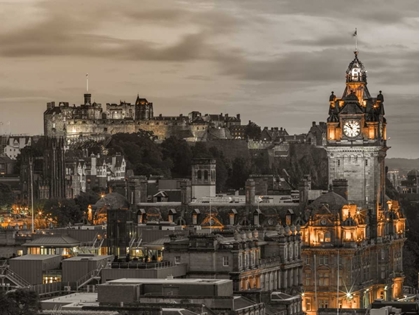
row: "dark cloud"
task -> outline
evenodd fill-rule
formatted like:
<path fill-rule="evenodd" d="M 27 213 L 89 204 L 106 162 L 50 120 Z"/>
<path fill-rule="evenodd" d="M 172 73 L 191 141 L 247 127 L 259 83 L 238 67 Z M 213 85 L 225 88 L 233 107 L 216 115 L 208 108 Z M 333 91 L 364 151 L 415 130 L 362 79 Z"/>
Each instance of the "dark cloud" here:
<path fill-rule="evenodd" d="M 356 3 L 350 3 L 346 0 L 319 0 L 315 1 L 299 0 L 289 1 L 291 0 L 269 0 L 262 3 L 249 0 L 247 1 L 241 1 L 241 6 L 253 12 L 259 12 L 263 14 L 288 15 L 294 15 L 299 14 L 309 16 L 335 18 L 338 22 L 344 18 L 354 22 L 351 26 L 348 22 L 350 29 L 362 24 L 361 22 L 387 24 L 403 22 L 406 17 L 418 17 L 419 4 L 417 0 L 391 0 L 387 1 L 377 0 L 361 0 Z"/>
<path fill-rule="evenodd" d="M 89 72 L 97 89 L 92 92 L 100 103 L 115 102 L 125 98 L 132 103 L 138 91 L 154 103 L 157 111 L 166 115 L 175 115 L 192 111 L 241 113 L 243 121 L 252 120 L 263 126 L 285 127 L 291 133 L 307 132 L 312 121 L 326 121 L 329 94 L 333 89 L 340 97 L 345 84 L 344 74 L 353 56 L 354 39 L 351 34 L 356 26 L 359 31 L 359 57 L 368 71 L 369 88 L 373 97 L 380 90 L 384 91 L 389 131 L 393 148 L 401 152 L 418 149 L 418 0 L 360 0 L 355 3 L 344 0 L 278 0 L 254 1 L 250 0 L 217 2 L 211 1 L 174 1 L 161 3 L 153 0 L 142 0 L 141 4 L 130 0 L 112 0 L 91 1 L 35 1 L 35 11 L 26 11 L 27 4 L 10 4 L 0 14 L 1 20 L 23 21 L 13 28 L 5 22 L 0 31 L 0 59 L 4 64 L 0 78 L 4 85 L 0 87 L 2 119 L 13 119 L 18 103 L 20 111 L 28 107 L 24 133 L 33 122 L 32 117 L 37 115 L 35 130 L 42 130 L 42 114 L 47 100 L 82 101 L 84 72 Z M 13 89 L 13 80 L 32 89 Z M 16 122 L 24 117 L 18 114 Z M 15 14 L 10 20 L 8 12 Z"/>

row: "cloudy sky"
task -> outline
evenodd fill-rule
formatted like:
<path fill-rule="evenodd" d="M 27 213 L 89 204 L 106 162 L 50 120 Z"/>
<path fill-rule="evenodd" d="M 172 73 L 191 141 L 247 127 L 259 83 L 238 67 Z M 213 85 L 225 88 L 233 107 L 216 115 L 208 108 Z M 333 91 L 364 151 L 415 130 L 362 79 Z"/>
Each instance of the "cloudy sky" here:
<path fill-rule="evenodd" d="M 353 56 L 355 42 L 352 34 L 357 27 L 359 56 L 368 71 L 368 87 L 373 97 L 382 89 L 384 96 L 390 149 L 387 156 L 415 158 L 419 156 L 419 5 L 418 0 L 316 0 L 222 0 L 218 1 L 96 0 L 46 1 L 14 0 L 0 1 L 0 132 L 39 134 L 43 132 L 42 115 L 48 101 L 67 101 L 73 104 L 81 104 L 86 89 L 85 74 L 89 72 L 89 91 L 95 101 L 103 104 L 121 101 L 134 102 L 138 93 L 154 103 L 155 114 L 171 115 L 186 114 L 193 110 L 209 113 L 240 113 L 244 124 L 250 119 L 263 127 L 285 127 L 290 134 L 307 133 L 312 121 L 326 121 L 329 95 L 333 90 L 340 97 L 345 86 L 344 73 Z"/>

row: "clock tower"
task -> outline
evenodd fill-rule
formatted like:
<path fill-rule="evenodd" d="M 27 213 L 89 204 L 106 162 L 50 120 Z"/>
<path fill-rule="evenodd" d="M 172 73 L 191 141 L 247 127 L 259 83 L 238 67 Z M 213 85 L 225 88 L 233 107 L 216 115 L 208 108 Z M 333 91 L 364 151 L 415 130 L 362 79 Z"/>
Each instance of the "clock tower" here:
<path fill-rule="evenodd" d="M 362 208 L 380 211 L 385 207 L 385 158 L 387 149 L 386 142 L 386 120 L 384 116 L 384 100 L 381 90 L 376 98 L 371 97 L 367 85 L 367 72 L 358 57 L 358 52 L 354 51 L 354 58 L 350 63 L 346 72 L 346 85 L 342 97 L 338 99 L 332 91 L 329 101 L 329 116 L 327 122 L 327 143 L 326 147 L 329 165 L 329 182 L 331 186 L 334 179 L 348 179 L 348 201 Z"/>

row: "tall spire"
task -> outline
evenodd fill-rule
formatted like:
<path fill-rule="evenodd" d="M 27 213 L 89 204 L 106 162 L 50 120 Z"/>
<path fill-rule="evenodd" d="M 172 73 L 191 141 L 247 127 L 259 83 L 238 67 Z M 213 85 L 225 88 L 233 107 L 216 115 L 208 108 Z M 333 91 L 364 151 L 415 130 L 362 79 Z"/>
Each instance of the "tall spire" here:
<path fill-rule="evenodd" d="M 86 73 L 86 92 L 88 93 L 89 86 L 88 83 L 88 73 Z"/>

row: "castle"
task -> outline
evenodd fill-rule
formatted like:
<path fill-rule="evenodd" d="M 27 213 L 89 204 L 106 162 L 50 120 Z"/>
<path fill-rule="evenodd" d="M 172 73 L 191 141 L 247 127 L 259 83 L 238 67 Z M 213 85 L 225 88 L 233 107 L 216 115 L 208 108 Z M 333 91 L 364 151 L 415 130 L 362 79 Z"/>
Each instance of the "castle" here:
<path fill-rule="evenodd" d="M 173 136 L 184 139 L 191 142 L 204 141 L 209 137 L 220 139 L 233 139 L 229 127 L 241 125 L 240 115 L 232 116 L 220 114 L 209 114 L 203 115 L 195 110 L 186 116 L 182 114 L 178 116 L 154 116 L 153 104 L 146 99 L 138 96 L 134 104 L 123 102 L 119 104 L 106 104 L 104 109 L 100 103 L 91 102 L 91 94 L 84 94 L 84 104 L 70 106 L 68 102 L 61 102 L 57 104 L 53 102 L 47 103 L 47 108 L 44 114 L 44 135 L 48 137 L 65 138 L 68 144 L 91 139 L 96 140 L 102 140 L 108 136 L 118 133 L 133 133 L 141 131 L 151 132 L 158 142 Z"/>

